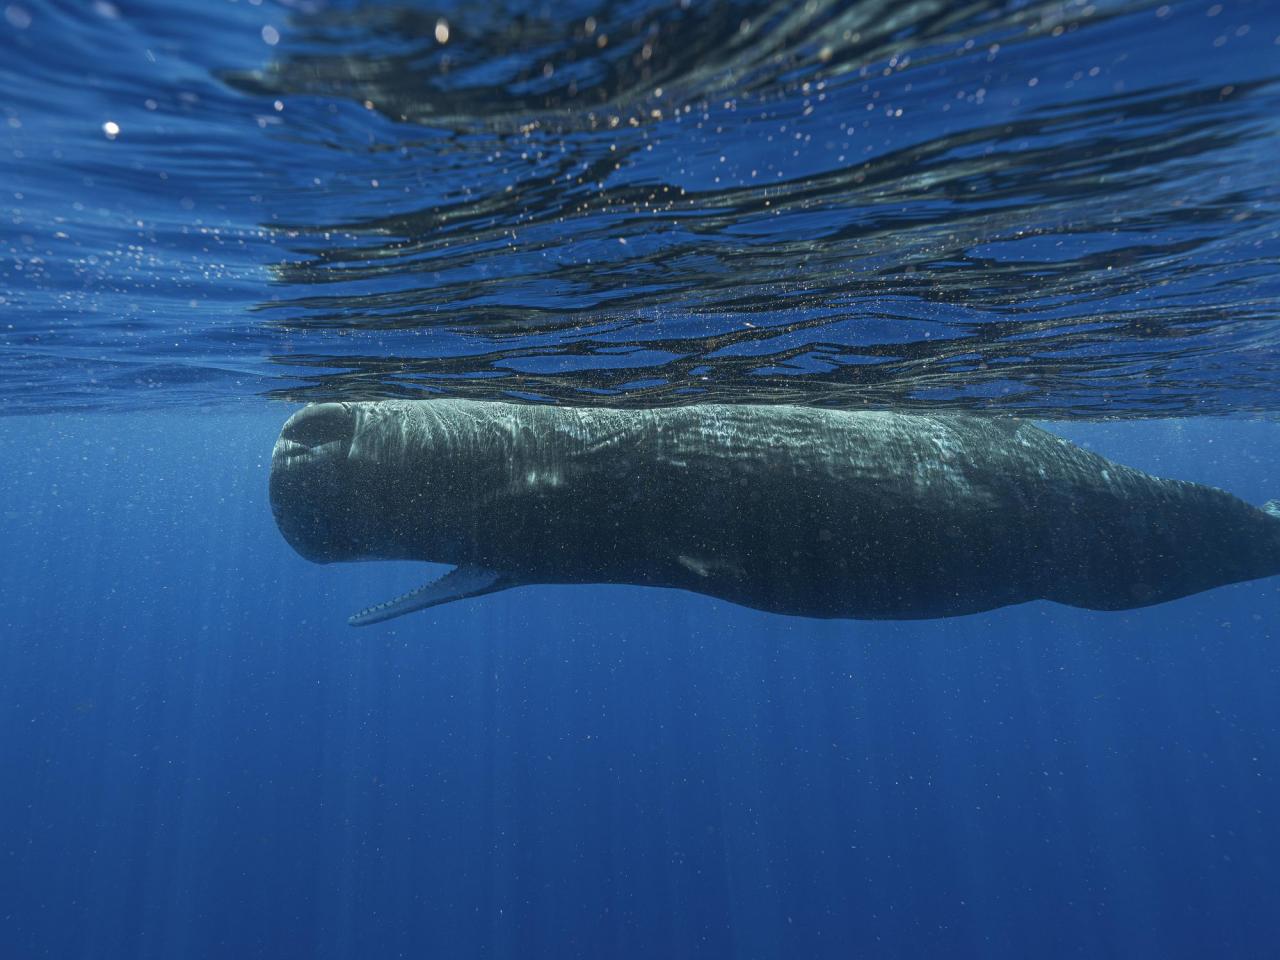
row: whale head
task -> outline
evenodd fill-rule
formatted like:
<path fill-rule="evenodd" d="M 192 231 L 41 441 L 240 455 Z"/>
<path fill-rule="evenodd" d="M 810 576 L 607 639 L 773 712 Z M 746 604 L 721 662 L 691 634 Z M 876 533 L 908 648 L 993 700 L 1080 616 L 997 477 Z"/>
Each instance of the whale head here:
<path fill-rule="evenodd" d="M 269 487 L 272 510 L 281 533 L 300 555 L 319 563 L 360 559 L 367 555 L 363 503 L 352 495 L 359 482 L 360 467 L 350 458 L 359 423 L 354 406 L 346 403 L 319 403 L 300 409 L 286 422 L 273 449 Z"/>
<path fill-rule="evenodd" d="M 330 402 L 309 405 L 293 414 L 284 425 L 273 450 L 269 488 L 272 510 L 282 534 L 301 556 L 319 563 L 360 560 L 416 560 L 457 563 L 469 556 L 465 546 L 471 514 L 466 513 L 468 494 L 475 492 L 471 472 L 450 444 L 449 429 L 427 414 L 427 405 L 412 406 L 398 401 Z"/>

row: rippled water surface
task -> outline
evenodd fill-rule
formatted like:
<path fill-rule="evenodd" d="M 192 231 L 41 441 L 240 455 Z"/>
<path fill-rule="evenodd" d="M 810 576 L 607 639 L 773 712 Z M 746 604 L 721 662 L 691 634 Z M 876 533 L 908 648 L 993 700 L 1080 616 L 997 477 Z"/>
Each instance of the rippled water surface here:
<path fill-rule="evenodd" d="M 1280 288 L 1280 6 L 1269 0 L 1221 2 L 676 2 L 385 4 L 331 2 L 19 2 L 5 3 L 0 27 L 0 378 L 10 410 L 154 406 L 263 396 L 303 399 L 434 394 L 640 405 L 708 400 L 1015 408 L 1051 417 L 1275 410 Z"/>

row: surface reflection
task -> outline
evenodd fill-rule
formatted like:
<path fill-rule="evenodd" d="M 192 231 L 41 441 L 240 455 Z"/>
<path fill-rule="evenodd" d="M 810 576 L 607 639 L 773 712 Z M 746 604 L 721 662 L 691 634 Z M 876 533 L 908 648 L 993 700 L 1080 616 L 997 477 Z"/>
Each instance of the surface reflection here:
<path fill-rule="evenodd" d="M 300 198 L 284 205 L 292 256 L 273 266 L 277 287 L 257 315 L 290 345 L 271 359 L 303 380 L 271 393 L 294 400 L 433 394 L 623 405 L 702 401 L 1006 407 L 1047 416 L 1212 412 L 1268 403 L 1276 365 L 1277 188 L 1260 158 L 1273 148 L 1280 107 L 1274 46 L 1236 25 L 1222 54 L 1161 48 L 1163 26 L 1191 9 L 1144 3 L 810 4 L 601 4 L 546 19 L 497 4 L 434 12 L 367 6 L 300 16 L 278 59 L 262 72 L 228 75 L 231 84 L 261 96 L 349 98 L 380 119 L 363 140 L 321 124 L 288 126 L 281 135 L 322 140 L 334 154 L 351 204 L 331 201 L 314 217 Z M 1234 12 L 1278 19 L 1258 4 Z"/>

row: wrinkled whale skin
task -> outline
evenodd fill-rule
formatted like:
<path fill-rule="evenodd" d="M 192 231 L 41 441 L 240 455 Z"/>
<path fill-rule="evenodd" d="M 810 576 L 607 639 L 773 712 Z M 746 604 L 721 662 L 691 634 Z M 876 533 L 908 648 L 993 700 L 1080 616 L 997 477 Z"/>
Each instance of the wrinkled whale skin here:
<path fill-rule="evenodd" d="M 269 494 L 279 529 L 300 554 L 315 561 L 413 559 L 459 565 L 459 586 L 438 582 L 431 597 L 403 598 L 387 615 L 520 584 L 619 583 L 686 589 L 771 612 L 825 618 L 910 619 L 962 615 L 1040 598 L 1098 610 L 1132 609 L 1280 571 L 1280 518 L 1215 488 L 1151 476 L 1094 454 L 1023 421 L 959 414 L 835 411 L 781 406 L 709 405 L 639 410 L 561 407 L 441 399 L 317 404 L 300 410 L 285 424 L 273 455 Z"/>

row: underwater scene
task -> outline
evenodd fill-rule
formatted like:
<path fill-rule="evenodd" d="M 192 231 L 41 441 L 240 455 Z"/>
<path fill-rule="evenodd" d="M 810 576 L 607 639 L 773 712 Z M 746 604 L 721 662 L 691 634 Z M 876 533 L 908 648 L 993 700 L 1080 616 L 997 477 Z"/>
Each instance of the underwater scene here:
<path fill-rule="evenodd" d="M 1280 955 L 1280 151 L 1280 4 L 1273 0 L 561 0 L 0 0 L 0 960 L 232 958 L 1272 958 Z"/>

